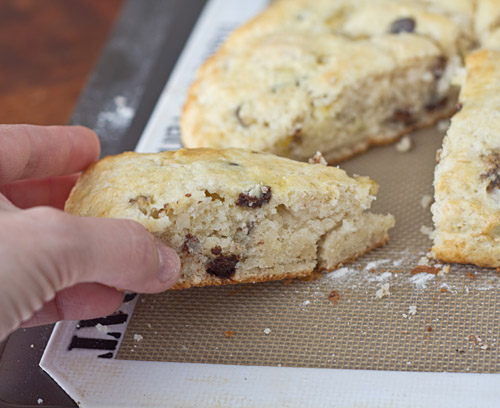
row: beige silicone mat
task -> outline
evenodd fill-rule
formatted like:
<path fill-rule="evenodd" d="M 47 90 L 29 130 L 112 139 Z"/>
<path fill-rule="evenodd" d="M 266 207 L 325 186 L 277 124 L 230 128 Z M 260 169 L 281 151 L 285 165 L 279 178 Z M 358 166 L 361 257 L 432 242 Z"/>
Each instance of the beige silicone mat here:
<path fill-rule="evenodd" d="M 430 210 L 421 205 L 422 196 L 433 194 L 432 184 L 436 150 L 440 147 L 443 133 L 434 128 L 412 134 L 413 146 L 408 153 L 399 153 L 394 145 L 376 148 L 341 165 L 349 172 L 370 176 L 382 186 L 373 210 L 393 213 L 397 222 L 388 245 L 376 250 L 341 269 L 313 280 L 188 289 L 140 298 L 117 357 L 121 359 L 227 364 L 416 371 L 479 372 L 500 372 L 500 362 L 498 340 L 500 313 L 497 303 L 500 278 L 494 270 L 452 265 L 448 274 L 441 276 L 427 273 L 411 274 L 418 261 L 430 249 L 431 241 L 421 231 L 422 226 L 431 226 Z M 376 298 L 376 291 L 388 283 L 390 295 L 381 299 Z M 327 298 L 335 290 L 337 295 L 333 302 Z"/>

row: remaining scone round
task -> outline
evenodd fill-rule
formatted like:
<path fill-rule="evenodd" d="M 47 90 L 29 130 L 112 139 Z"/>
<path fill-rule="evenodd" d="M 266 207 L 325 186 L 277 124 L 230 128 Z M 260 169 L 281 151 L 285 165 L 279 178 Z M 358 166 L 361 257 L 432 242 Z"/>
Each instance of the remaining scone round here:
<path fill-rule="evenodd" d="M 410 130 L 432 124 L 439 118 L 453 113 L 458 89 L 451 85 L 452 74 L 461 64 L 461 57 L 475 45 L 473 1 L 436 0 L 432 1 L 400 0 L 278 0 L 259 16 L 233 33 L 219 50 L 199 71 L 196 82 L 191 87 L 181 120 L 182 140 L 186 147 L 244 147 L 307 161 L 319 149 L 330 163 L 344 159 L 375 144 L 391 142 Z"/>
<path fill-rule="evenodd" d="M 66 212 L 85 216 L 125 218 L 136 220 L 143 225 L 155 236 L 176 250 L 181 256 L 182 274 L 176 288 L 244 282 L 253 282 L 309 275 L 314 269 L 331 270 L 384 243 L 388 238 L 387 230 L 395 224 L 392 216 L 370 214 L 368 210 L 377 190 L 376 183 L 365 177 L 350 178 L 340 169 L 319 164 L 301 163 L 264 153 L 239 149 L 182 149 L 178 151 L 153 154 L 126 153 L 103 159 L 86 170 L 75 186 L 66 204 Z"/>

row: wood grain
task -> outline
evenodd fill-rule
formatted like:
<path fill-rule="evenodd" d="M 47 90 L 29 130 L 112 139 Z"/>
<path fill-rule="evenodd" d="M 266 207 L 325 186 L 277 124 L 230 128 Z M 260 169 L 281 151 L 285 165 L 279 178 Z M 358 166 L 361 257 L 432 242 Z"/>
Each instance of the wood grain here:
<path fill-rule="evenodd" d="M 79 94 L 100 53 L 124 0 L 0 0 L 0 123 L 27 123 L 44 125 L 53 124 L 66 124 L 69 119 Z"/>

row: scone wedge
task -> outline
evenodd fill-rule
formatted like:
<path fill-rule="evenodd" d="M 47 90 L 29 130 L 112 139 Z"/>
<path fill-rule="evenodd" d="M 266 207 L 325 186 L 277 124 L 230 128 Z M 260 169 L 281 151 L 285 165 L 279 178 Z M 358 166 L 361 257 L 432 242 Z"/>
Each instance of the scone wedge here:
<path fill-rule="evenodd" d="M 439 119 L 454 112 L 458 91 L 450 81 L 457 67 L 461 66 L 461 57 L 473 47 L 475 39 L 473 29 L 474 3 L 470 1 L 368 0 L 277 0 L 257 17 L 234 32 L 217 52 L 201 67 L 188 95 L 181 120 L 182 137 L 185 147 L 244 147 L 305 161 L 319 150 L 330 164 L 366 150 L 369 146 L 392 142 L 411 130 L 431 125 Z"/>
<path fill-rule="evenodd" d="M 201 148 L 151 154 L 126 153 L 102 159 L 85 171 L 73 189 L 65 207 L 66 212 L 83 216 L 123 218 L 136 220 L 143 225 L 156 237 L 180 253 L 182 265 L 181 277 L 175 288 L 246 282 L 256 282 L 306 276 L 317 270 L 331 270 L 385 243 L 395 219 L 390 215 L 378 215 L 367 212 L 377 192 L 377 185 L 367 177 L 350 178 L 343 170 L 318 164 L 301 163 L 269 154 L 241 149 L 215 149 Z"/>
<path fill-rule="evenodd" d="M 451 124 L 444 141 L 439 163 L 435 171 L 435 202 L 432 207 L 433 219 L 435 225 L 434 252 L 437 258 L 446 262 L 468 263 L 488 267 L 500 267 L 500 51 L 481 50 L 468 56 L 466 60 L 466 79 L 460 95 L 462 108 L 452 119 Z"/>

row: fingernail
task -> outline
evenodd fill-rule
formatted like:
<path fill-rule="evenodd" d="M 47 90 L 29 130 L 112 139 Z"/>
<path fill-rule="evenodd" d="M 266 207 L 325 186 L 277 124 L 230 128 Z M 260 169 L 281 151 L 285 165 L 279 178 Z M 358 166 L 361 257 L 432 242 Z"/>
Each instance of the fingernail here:
<path fill-rule="evenodd" d="M 164 245 L 157 243 L 157 249 L 159 257 L 159 271 L 158 275 L 160 282 L 164 283 L 171 282 L 172 286 L 178 279 L 180 274 L 180 259 L 176 252 L 172 249 Z"/>

